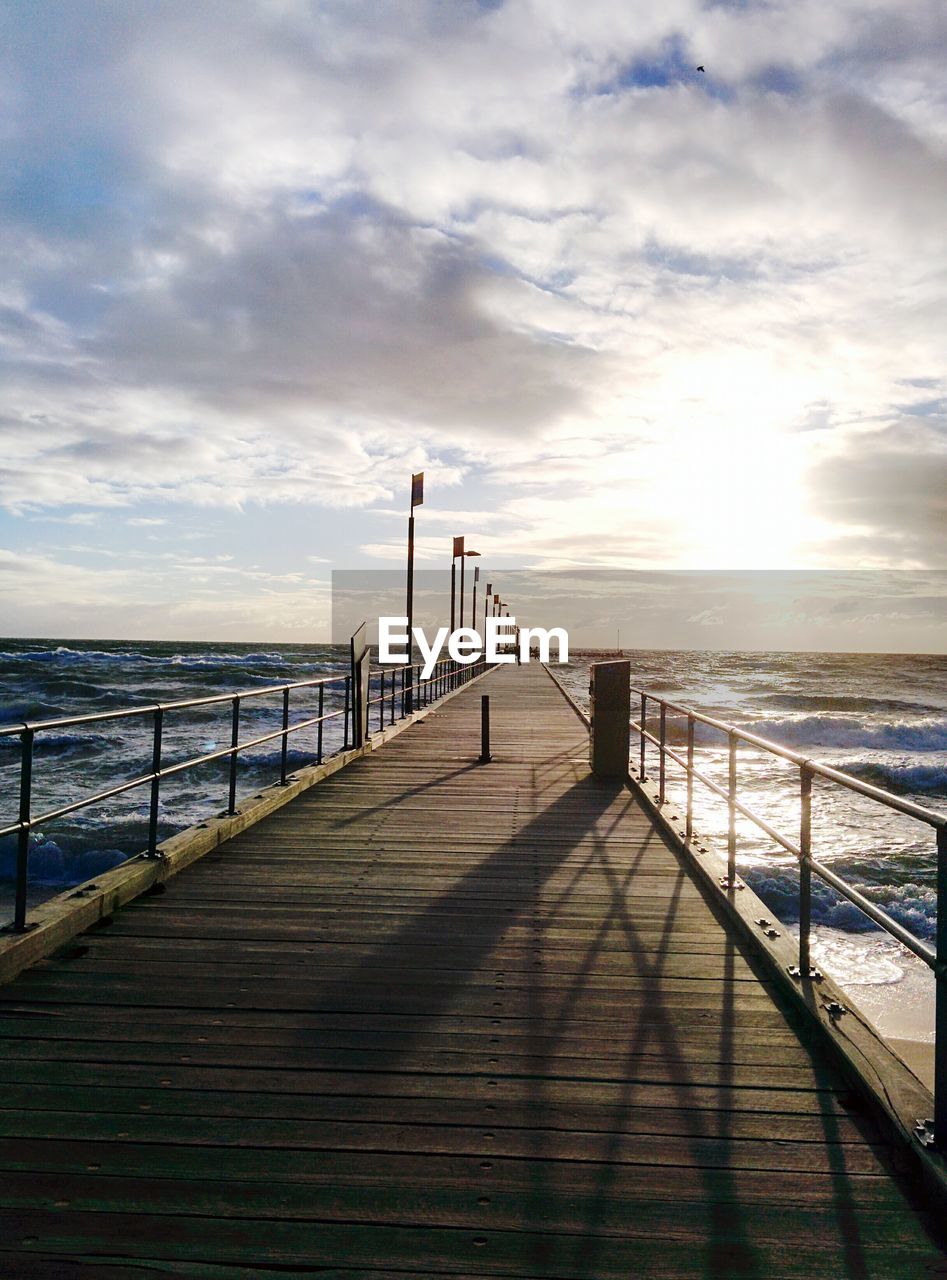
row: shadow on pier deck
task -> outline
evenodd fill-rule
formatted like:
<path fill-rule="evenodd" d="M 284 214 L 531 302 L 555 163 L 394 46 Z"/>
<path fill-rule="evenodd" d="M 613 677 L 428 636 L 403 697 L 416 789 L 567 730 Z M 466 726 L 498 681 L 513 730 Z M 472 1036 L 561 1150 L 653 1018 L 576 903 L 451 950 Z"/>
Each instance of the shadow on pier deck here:
<path fill-rule="evenodd" d="M 614 1280 L 636 1277 L 908 1277 L 947 1273 L 947 1264 L 889 1149 L 846 1086 L 806 1042 L 782 1000 L 723 926 L 628 791 L 589 778 L 586 732 L 546 672 L 532 666 L 494 671 L 377 752 L 335 775 L 174 878 L 163 895 L 144 897 L 0 990 L 0 1224 L 0 1273 L 19 1277 L 476 1276 Z M 478 767 L 480 692 L 492 694 L 494 764 Z"/>

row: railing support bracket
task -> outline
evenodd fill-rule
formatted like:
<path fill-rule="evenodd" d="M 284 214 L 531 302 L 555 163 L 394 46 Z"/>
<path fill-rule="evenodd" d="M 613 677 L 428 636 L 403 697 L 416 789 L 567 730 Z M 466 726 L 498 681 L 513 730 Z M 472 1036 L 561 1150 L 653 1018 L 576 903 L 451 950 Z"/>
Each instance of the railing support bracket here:
<path fill-rule="evenodd" d="M 821 982 L 824 976 L 820 970 L 814 966 L 810 966 L 804 976 L 798 964 L 786 967 L 788 974 L 797 981 L 802 981 L 804 977 L 805 981 Z"/>
<path fill-rule="evenodd" d="M 933 1118 L 917 1119 L 914 1128 L 914 1135 L 920 1144 L 928 1148 L 933 1148 L 935 1144 L 934 1122 Z"/>

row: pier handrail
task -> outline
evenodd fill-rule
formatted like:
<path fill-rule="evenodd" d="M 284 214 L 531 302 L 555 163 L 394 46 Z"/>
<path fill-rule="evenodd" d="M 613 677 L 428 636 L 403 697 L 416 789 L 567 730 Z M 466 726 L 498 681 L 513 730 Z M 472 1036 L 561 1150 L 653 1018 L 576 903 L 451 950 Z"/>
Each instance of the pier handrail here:
<path fill-rule="evenodd" d="M 639 734 L 638 765 L 639 781 L 647 781 L 647 743 L 658 747 L 658 807 L 666 805 L 667 759 L 682 767 L 686 776 L 685 845 L 693 838 L 693 788 L 695 779 L 728 804 L 727 873 L 720 886 L 730 892 L 738 887 L 736 868 L 736 817 L 740 813 L 798 861 L 800 875 L 798 968 L 789 972 L 801 981 L 818 980 L 822 975 L 811 965 L 811 878 L 813 873 L 918 957 L 934 972 L 936 983 L 934 1133 L 919 1132 L 920 1139 L 947 1146 L 947 910 L 939 910 L 947 901 L 947 816 L 900 797 L 768 739 L 688 707 L 684 707 L 647 690 L 632 687 L 631 695 L 640 699 L 640 719 L 630 718 L 631 728 Z M 811 821 L 812 781 L 817 776 L 927 825 L 936 831 L 938 921 L 935 946 L 931 947 L 812 855 Z M 788 838 L 738 798 L 737 747 L 742 742 L 781 758 L 798 767 L 800 808 L 798 843 Z M 695 767 L 695 725 L 701 724 L 726 735 L 728 750 L 728 779 L 725 787 Z M 674 750 L 667 742 L 668 715 L 686 719 L 686 755 Z M 658 710 L 657 735 L 648 729 L 649 703 Z"/>
<path fill-rule="evenodd" d="M 161 782 L 168 777 L 229 757 L 227 815 L 234 815 L 237 807 L 237 758 L 243 751 L 280 739 L 280 785 L 286 785 L 288 772 L 288 739 L 291 734 L 316 726 L 318 730 L 314 763 L 323 763 L 325 723 L 343 718 L 343 752 L 354 740 L 355 703 L 351 673 L 340 674 L 198 697 L 0 726 L 0 738 L 18 737 L 21 745 L 18 819 L 0 828 L 0 838 L 17 835 L 14 919 L 7 928 L 17 934 L 30 929 L 26 921 L 30 835 L 35 828 L 147 784 L 151 788 L 146 857 L 157 857 Z M 32 813 L 33 766 L 36 735 L 45 732 L 90 724 L 149 716 L 153 717 L 151 769 L 131 779 L 40 814 Z M 386 708 L 390 725 L 394 723 L 400 701 L 400 718 L 437 700 L 482 669 L 482 662 L 461 666 L 449 658 L 438 661 L 429 676 L 424 678 L 421 664 L 374 668 L 371 674 L 381 692 L 368 699 L 368 707 L 379 707 L 378 731 L 384 728 Z M 169 765 L 163 763 L 165 714 L 225 703 L 231 706 L 231 742 L 228 746 Z M 240 713 L 244 701 L 276 694 L 282 694 L 282 720 L 280 728 L 245 741 L 240 741 Z M 290 695 L 293 690 L 318 689 L 318 714 L 290 724 Z M 325 692 L 330 685 L 343 691 L 343 707 L 326 711 Z M 390 687 L 386 690 L 386 673 L 391 672 Z M 366 737 L 371 731 L 370 724 L 365 724 Z"/>

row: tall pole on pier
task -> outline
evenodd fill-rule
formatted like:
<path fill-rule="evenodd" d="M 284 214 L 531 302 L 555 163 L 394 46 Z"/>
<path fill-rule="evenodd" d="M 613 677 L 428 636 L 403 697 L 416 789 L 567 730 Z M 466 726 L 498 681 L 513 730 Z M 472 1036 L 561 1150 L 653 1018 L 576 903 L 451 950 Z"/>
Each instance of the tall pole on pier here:
<path fill-rule="evenodd" d="M 459 624 L 462 629 L 464 625 L 464 573 L 465 559 L 468 557 L 479 557 L 480 553 L 474 550 L 462 550 L 461 555 L 460 601 L 460 615 Z M 474 620 L 472 616 L 471 620 L 472 624 Z"/>
<path fill-rule="evenodd" d="M 456 628 L 456 563 L 458 556 L 463 557 L 464 553 L 464 536 L 454 536 L 453 541 L 451 576 L 451 634 Z M 463 569 L 463 559 L 461 563 Z"/>
<path fill-rule="evenodd" d="M 410 667 L 412 658 L 414 575 L 415 520 L 414 513 L 415 506 L 423 504 L 424 472 L 412 474 L 408 530 L 406 605 L 408 644 L 407 643 L 408 663 Z M 410 680 L 406 692 L 406 709 L 409 714 L 413 708 L 412 684 Z"/>
<path fill-rule="evenodd" d="M 471 627 L 476 628 L 477 622 L 476 609 L 477 587 L 481 568 L 477 565 L 474 569 L 474 573 L 472 591 L 471 616 Z"/>

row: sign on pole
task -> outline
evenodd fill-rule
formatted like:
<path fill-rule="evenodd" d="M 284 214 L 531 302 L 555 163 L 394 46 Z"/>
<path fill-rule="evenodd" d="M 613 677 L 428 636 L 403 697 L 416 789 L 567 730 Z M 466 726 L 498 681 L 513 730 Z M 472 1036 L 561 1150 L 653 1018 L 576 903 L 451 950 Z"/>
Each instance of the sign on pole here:
<path fill-rule="evenodd" d="M 465 554 L 464 550 L 465 536 L 455 536 L 453 539 L 453 558 L 461 557 Z"/>
<path fill-rule="evenodd" d="M 412 474 L 411 491 L 411 507 L 412 511 L 415 506 L 423 504 L 424 472 Z"/>

